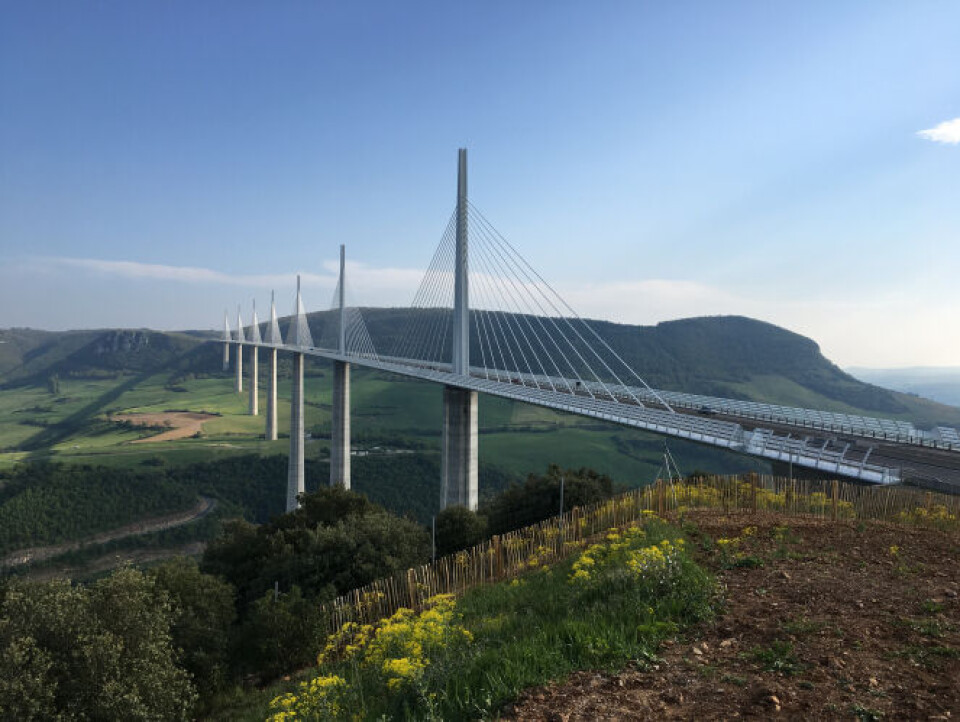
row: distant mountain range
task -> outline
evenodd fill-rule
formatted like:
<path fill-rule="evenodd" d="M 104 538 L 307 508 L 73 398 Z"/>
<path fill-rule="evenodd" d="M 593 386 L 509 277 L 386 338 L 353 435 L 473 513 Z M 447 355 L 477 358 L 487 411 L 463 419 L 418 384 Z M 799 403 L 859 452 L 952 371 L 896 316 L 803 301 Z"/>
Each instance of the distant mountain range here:
<path fill-rule="evenodd" d="M 852 367 L 846 370 L 849 374 L 862 381 L 902 392 L 919 396 L 946 404 L 960 406 L 960 367 L 917 367 L 893 369 L 884 369 Z"/>
<path fill-rule="evenodd" d="M 960 397 L 929 393 L 889 381 L 889 377 L 854 377 L 823 357 L 815 341 L 768 323 L 740 316 L 718 316 L 669 321 L 651 327 L 591 321 L 593 328 L 652 386 L 665 389 L 782 404 L 908 419 L 922 426 L 941 424 L 960 427 L 960 407 L 945 405 L 950 401 L 960 405 Z M 164 333 L 146 330 L 112 330 L 48 332 L 25 329 L 0 330 L 0 384 L 46 383 L 51 375 L 70 376 L 157 372 L 169 369 L 172 377 L 185 372 L 218 372 L 221 358 L 217 346 L 201 342 L 217 336 L 208 332 Z M 377 350 L 389 350 L 420 310 L 368 308 L 362 311 Z M 308 317 L 314 338 L 319 339 L 331 312 L 319 312 Z M 939 399 L 941 403 L 910 395 L 914 393 Z M 881 386 L 894 386 L 907 394 Z"/>

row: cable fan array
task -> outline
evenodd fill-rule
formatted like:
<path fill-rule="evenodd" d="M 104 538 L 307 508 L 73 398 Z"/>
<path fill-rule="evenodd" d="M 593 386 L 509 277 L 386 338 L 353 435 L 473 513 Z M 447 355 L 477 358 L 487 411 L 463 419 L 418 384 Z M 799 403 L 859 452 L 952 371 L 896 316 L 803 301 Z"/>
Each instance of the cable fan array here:
<path fill-rule="evenodd" d="M 379 358 L 359 307 L 345 304 L 341 315 L 340 307 L 341 281 L 338 281 L 331 300 L 330 310 L 324 314 L 324 322 L 317 348 L 359 357 L 376 360 Z M 350 299 L 350 286 L 348 282 L 343 289 L 344 299 Z M 341 340 L 343 345 L 341 350 Z"/>
<path fill-rule="evenodd" d="M 473 205 L 468 203 L 471 375 L 506 383 L 517 383 L 553 391 L 643 405 L 634 388 L 638 383 L 665 407 L 670 408 L 609 345 L 586 320 L 580 318 L 566 302 Z M 450 368 L 454 277 L 456 250 L 456 213 L 452 214 L 412 304 L 415 312 L 391 354 L 394 358 Z"/>

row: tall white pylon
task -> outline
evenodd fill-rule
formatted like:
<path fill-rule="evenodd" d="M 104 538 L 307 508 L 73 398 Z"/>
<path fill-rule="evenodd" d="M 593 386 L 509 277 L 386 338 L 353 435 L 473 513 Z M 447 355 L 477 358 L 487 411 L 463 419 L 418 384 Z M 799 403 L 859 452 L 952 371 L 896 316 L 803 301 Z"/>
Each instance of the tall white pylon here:
<path fill-rule="evenodd" d="M 330 486 L 340 485 L 349 490 L 351 483 L 351 463 L 350 368 L 350 364 L 341 360 L 334 360 L 332 400 L 330 465 Z M 345 312 L 345 245 L 340 245 L 340 262 L 339 291 L 337 295 L 339 323 L 337 350 L 340 355 L 346 355 Z"/>
<path fill-rule="evenodd" d="M 290 447 L 286 511 L 292 511 L 299 507 L 299 496 L 305 489 L 304 456 L 304 353 L 298 349 L 314 346 L 312 340 L 301 297 L 300 278 L 298 274 L 295 313 L 288 332 L 287 345 L 297 349 L 293 356 L 293 384 L 291 406 Z"/>
<path fill-rule="evenodd" d="M 258 378 L 259 374 L 258 361 L 258 345 L 252 345 L 250 354 L 251 358 L 250 381 L 249 414 L 256 417 L 259 413 L 259 399 Z M 252 322 L 248 340 L 253 344 L 261 344 L 261 339 L 255 301 L 254 299 Z"/>
<path fill-rule="evenodd" d="M 276 441 L 278 437 L 277 418 L 277 348 L 269 348 L 269 376 L 267 392 L 267 413 L 265 437 L 267 441 Z M 274 292 L 271 290 L 271 306 L 270 319 L 267 329 L 266 342 L 274 346 L 282 345 L 282 341 L 277 318 Z"/>
<path fill-rule="evenodd" d="M 230 355 L 229 350 L 231 338 L 231 334 L 228 317 L 228 313 L 225 309 L 224 314 L 224 329 L 222 338 L 223 340 L 223 370 L 226 371 L 229 369 L 229 359 Z"/>
<path fill-rule="evenodd" d="M 470 336 L 469 313 L 468 215 L 467 192 L 467 149 L 460 149 L 458 159 L 458 186 L 456 212 L 456 246 L 455 257 L 452 367 L 453 374 L 469 375 L 470 355 L 469 346 Z"/>
<path fill-rule="evenodd" d="M 444 387 L 441 468 L 441 509 L 460 504 L 475 511 L 478 503 L 478 435 L 477 392 L 449 385 Z M 467 149 L 460 149 L 458 156 L 458 181 L 457 190 L 452 369 L 453 374 L 468 376 L 470 367 L 468 257 L 467 196 Z"/>
<path fill-rule="evenodd" d="M 242 318 L 239 305 L 238 304 L 237 327 L 237 334 L 235 348 L 236 361 L 235 368 L 236 372 L 235 383 L 235 389 L 236 393 L 241 393 L 243 389 L 242 364 L 242 345 L 245 340 Z"/>
<path fill-rule="evenodd" d="M 301 296 L 301 284 L 300 277 L 298 274 L 297 279 L 297 290 L 294 317 L 288 330 L 288 335 L 286 341 L 286 345 L 303 348 L 313 348 L 313 342 Z"/>

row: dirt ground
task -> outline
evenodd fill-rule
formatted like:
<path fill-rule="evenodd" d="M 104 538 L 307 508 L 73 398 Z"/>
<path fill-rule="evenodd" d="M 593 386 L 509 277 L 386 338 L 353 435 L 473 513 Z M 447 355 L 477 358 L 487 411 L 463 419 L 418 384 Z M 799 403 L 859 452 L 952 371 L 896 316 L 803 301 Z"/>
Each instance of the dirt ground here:
<path fill-rule="evenodd" d="M 511 720 L 705 720 L 747 718 L 758 719 L 943 720 L 960 718 L 960 535 L 877 522 L 835 522 L 767 514 L 688 513 L 685 520 L 698 547 L 699 560 L 717 574 L 727 603 L 715 621 L 661 647 L 658 661 L 632 667 L 617 675 L 581 671 L 562 683 L 527 691 L 502 717 Z M 741 539 L 721 548 L 715 542 L 720 539 Z"/>
<path fill-rule="evenodd" d="M 169 428 L 169 430 L 157 435 L 132 441 L 133 444 L 167 441 L 191 437 L 202 430 L 203 423 L 216 417 L 210 414 L 187 412 L 159 412 L 157 413 L 139 413 L 117 414 L 110 417 L 114 421 L 131 423 L 138 426 Z"/>

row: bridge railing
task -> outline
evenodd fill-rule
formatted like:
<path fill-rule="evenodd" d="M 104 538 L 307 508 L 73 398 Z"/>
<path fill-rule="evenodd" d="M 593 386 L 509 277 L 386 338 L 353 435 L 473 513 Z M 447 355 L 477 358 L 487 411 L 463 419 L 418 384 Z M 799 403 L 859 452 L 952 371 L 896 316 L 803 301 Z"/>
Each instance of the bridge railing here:
<path fill-rule="evenodd" d="M 651 515 L 664 515 L 691 509 L 722 509 L 726 512 L 758 513 L 767 511 L 837 520 L 880 520 L 905 524 L 931 525 L 960 531 L 960 496 L 935 493 L 902 486 L 882 487 L 835 481 L 792 480 L 768 476 L 711 476 L 685 482 L 659 482 L 587 507 L 577 507 L 560 516 L 496 537 L 471 548 L 368 584 L 323 605 L 330 632 L 338 631 L 346 622 L 373 624 L 403 608 L 420 609 L 427 598 L 440 593 L 461 594 L 476 586 L 511 579 L 542 566 L 565 559 L 611 528 L 632 525 Z"/>

